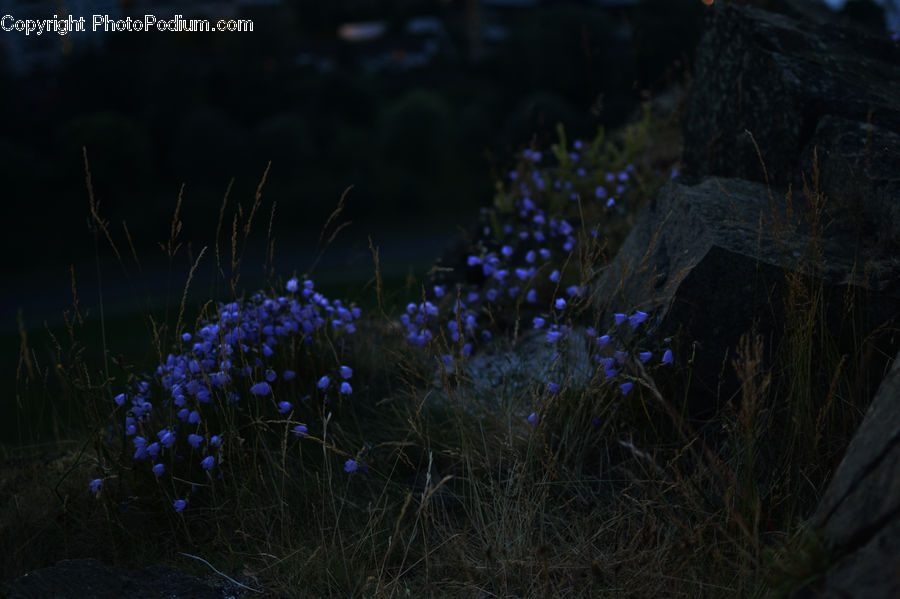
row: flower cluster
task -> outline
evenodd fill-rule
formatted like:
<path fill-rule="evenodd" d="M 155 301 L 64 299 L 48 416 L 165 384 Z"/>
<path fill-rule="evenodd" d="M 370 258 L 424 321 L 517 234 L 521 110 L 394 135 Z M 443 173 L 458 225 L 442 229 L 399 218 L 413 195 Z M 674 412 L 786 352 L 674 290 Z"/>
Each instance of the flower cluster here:
<path fill-rule="evenodd" d="M 454 292 L 441 285 L 433 286 L 435 303 L 441 307 L 440 298 L 458 293 L 459 298 L 445 324 L 453 342 L 465 333 L 464 356 L 471 352 L 472 342 L 479 340 L 476 321 L 485 308 L 497 308 L 493 313 L 527 313 L 534 329 L 541 331 L 545 342 L 556 351 L 547 380 L 536 381 L 551 394 L 560 393 L 567 376 L 561 369 L 562 344 L 586 312 L 583 308 L 590 284 L 580 277 L 590 276 L 590 269 L 567 267 L 573 256 L 585 256 L 602 244 L 601 232 L 612 217 L 624 213 L 631 196 L 637 189 L 638 174 L 633 164 L 617 164 L 604 156 L 599 140 L 589 144 L 578 140 L 569 148 L 562 142 L 546 154 L 535 150 L 526 150 L 517 170 L 511 172 L 492 213 L 485 212 L 476 250 L 465 257 L 466 282 Z M 613 326 L 604 334 L 598 334 L 592 326 L 585 330 L 588 351 L 598 375 L 618 385 L 621 394 L 629 394 L 634 385 L 628 373 L 633 361 L 647 362 L 654 359 L 654 352 L 646 350 L 646 336 L 653 331 L 646 313 L 638 310 L 631 314 L 615 314 Z M 651 341 L 661 365 L 672 363 L 672 351 Z M 432 337 L 432 332 L 426 328 L 416 336 L 419 346 Z M 438 321 L 438 309 L 432 306 L 433 320 Z M 536 422 L 538 416 L 534 413 L 529 421 Z M 490 331 L 484 330 L 484 338 L 490 338 Z M 466 323 L 465 331 L 457 323 Z M 510 303 L 518 308 L 509 311 Z"/>
<path fill-rule="evenodd" d="M 401 320 L 411 344 L 422 347 L 436 337 L 445 336 L 462 357 L 469 357 L 479 344 L 492 340 L 494 332 L 478 320 L 488 308 L 497 313 L 510 312 L 507 308 L 516 305 L 535 312 L 548 306 L 560 322 L 568 308 L 586 294 L 586 285 L 571 268 L 566 272 L 566 261 L 586 243 L 592 243 L 599 234 L 599 223 L 613 215 L 615 207 L 622 205 L 634 181 L 634 166 L 629 164 L 614 172 L 603 172 L 600 179 L 592 168 L 596 158 L 596 148 L 577 139 L 570 151 L 555 147 L 556 164 L 543 167 L 544 153 L 525 149 L 521 168 L 509 173 L 509 191 L 504 194 L 505 208 L 492 213 L 484 212 L 478 241 L 473 245 L 474 251 L 465 256 L 465 280 L 475 282 L 460 284 L 454 289 L 436 280 L 422 303 L 409 303 Z M 441 355 L 445 364 L 452 363 L 452 353 Z M 554 325 L 549 335 L 559 334 L 562 330 Z"/>
<path fill-rule="evenodd" d="M 137 380 L 113 400 L 124 412 L 123 433 L 133 448 L 133 460 L 145 462 L 155 478 L 162 477 L 173 464 L 184 462 L 186 454 L 198 460 L 201 470 L 212 473 L 221 461 L 221 453 L 228 431 L 210 434 L 211 423 L 219 424 L 222 408 L 242 402 L 269 400 L 279 413 L 285 415 L 293 410 L 292 398 L 281 392 L 298 375 L 293 369 L 276 369 L 274 356 L 279 345 L 296 340 L 303 344 L 312 344 L 320 333 L 327 332 L 333 338 L 354 333 L 360 310 L 354 306 L 347 307 L 339 300 L 332 301 L 315 291 L 313 281 L 292 279 L 286 285 L 289 296 L 271 297 L 258 293 L 248 300 L 219 305 L 216 317 L 193 334 L 186 333 L 181 337 L 183 352 L 169 354 L 164 364 L 159 365 L 152 380 Z M 349 380 L 354 373 L 348 365 L 339 367 L 338 392 L 344 396 L 353 393 Z M 326 375 L 319 380 L 318 389 L 325 391 L 330 387 L 330 377 Z M 99 493 L 103 485 L 102 478 L 90 482 L 93 493 Z M 307 425 L 297 424 L 293 430 L 296 435 L 305 436 Z M 181 511 L 186 504 L 183 498 L 174 502 L 175 511 Z"/>
<path fill-rule="evenodd" d="M 594 327 L 588 326 L 583 332 L 587 345 L 587 349 L 591 354 L 592 371 L 596 377 L 602 373 L 602 380 L 611 381 L 618 386 L 619 392 L 623 395 L 628 395 L 634 387 L 634 366 L 636 361 L 646 364 L 657 358 L 659 366 L 666 366 L 672 364 L 674 358 L 672 350 L 664 347 L 660 350 L 661 355 L 643 348 L 643 341 L 653 332 L 652 328 L 643 324 L 648 321 L 649 316 L 644 312 L 637 310 L 631 314 L 617 313 L 613 315 L 614 323 L 606 333 L 600 335 Z M 546 329 L 545 342 L 556 347 L 569 336 L 571 329 L 565 325 L 546 325 L 546 319 L 535 316 L 533 323 L 535 329 Z M 562 382 L 568 375 L 559 368 L 561 352 L 558 348 L 551 371 L 551 380 L 545 381 L 546 391 L 552 395 L 557 394 L 562 388 Z M 538 420 L 538 413 L 531 413 L 527 420 L 534 425 Z M 663 341 L 668 344 L 670 338 Z"/>

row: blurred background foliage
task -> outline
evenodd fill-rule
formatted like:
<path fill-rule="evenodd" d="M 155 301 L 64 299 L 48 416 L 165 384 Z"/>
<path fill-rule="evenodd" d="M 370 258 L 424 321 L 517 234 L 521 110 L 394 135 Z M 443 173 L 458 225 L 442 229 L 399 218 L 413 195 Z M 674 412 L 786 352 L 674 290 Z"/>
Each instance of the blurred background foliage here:
<path fill-rule="evenodd" d="M 90 255 L 94 248 L 84 242 L 86 206 L 82 146 L 87 146 L 95 190 L 111 223 L 126 220 L 136 241 L 166 230 L 181 184 L 186 184 L 182 212 L 186 231 L 211 232 L 229 180 L 234 177 L 233 199 L 249 200 L 269 160 L 273 163 L 264 193 L 278 204 L 276 235 L 316 234 L 345 187 L 353 185 L 345 217 L 378 228 L 382 223 L 399 229 L 423 219 L 457 225 L 471 217 L 492 195 L 492 176 L 510 167 L 514 152 L 531 143 L 551 142 L 558 121 L 574 136 L 592 137 L 599 125 L 615 126 L 635 111 L 643 91 L 658 89 L 680 75 L 699 33 L 703 6 L 693 0 L 643 0 L 639 2 L 525 2 L 527 8 L 457 1 L 306 1 L 247 6 L 239 16 L 254 19 L 253 34 L 88 34 L 106 37 L 84 49 L 76 36 L 59 61 L 22 71 L 7 67 L 1 76 L 0 112 L 13 116 L 0 131 L 0 168 L 6 171 L 4 195 L 18 226 L 8 233 L 11 246 L 25 249 L 14 270 Z M 376 39 L 353 42 L 338 37 L 340 25 L 370 21 L 382 23 L 385 31 Z M 473 42 L 472 5 L 476 5 L 480 40 Z"/>

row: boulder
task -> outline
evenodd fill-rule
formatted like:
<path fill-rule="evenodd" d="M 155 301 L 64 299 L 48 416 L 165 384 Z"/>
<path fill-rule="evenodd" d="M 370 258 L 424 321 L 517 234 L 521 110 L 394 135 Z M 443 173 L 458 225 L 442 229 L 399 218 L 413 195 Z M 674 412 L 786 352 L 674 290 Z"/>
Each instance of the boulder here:
<path fill-rule="evenodd" d="M 802 598 L 861 597 L 872 599 L 894 599 L 900 595 L 900 466 L 900 356 L 898 355 L 867 412 L 812 520 L 819 537 L 823 539 L 831 566 L 822 578 L 797 595 Z"/>
<path fill-rule="evenodd" d="M 738 392 L 738 385 L 730 363 L 740 336 L 755 326 L 766 338 L 769 349 L 776 347 L 783 329 L 787 295 L 786 272 L 800 270 L 812 286 L 823 285 L 830 333 L 840 342 L 851 344 L 854 334 L 865 335 L 900 313 L 900 264 L 892 263 L 880 247 L 860 243 L 853 232 L 838 227 L 814 233 L 809 223 L 812 219 L 805 202 L 785 203 L 783 193 L 752 181 L 709 177 L 694 185 L 673 181 L 640 214 L 633 230 L 601 278 L 597 294 L 603 314 L 640 309 L 655 316 L 658 333 L 663 336 L 676 335 L 683 363 L 691 358 L 693 368 L 690 412 L 701 417 Z M 858 309 L 857 320 L 850 322 L 843 307 L 851 297 Z M 827 205 L 818 211 L 827 213 Z"/>
<path fill-rule="evenodd" d="M 606 314 L 639 308 L 655 315 L 660 335 L 678 334 L 680 362 L 692 364 L 689 411 L 697 417 L 708 413 L 740 392 L 729 361 L 741 335 L 754 327 L 761 330 L 771 351 L 783 336 L 790 276 L 801 273 L 806 287 L 823 291 L 825 329 L 832 335 L 841 354 L 855 355 L 853 343 L 866 338 L 873 360 L 867 365 L 872 402 L 811 522 L 830 561 L 820 578 L 799 592 L 797 597 L 900 597 L 900 341 L 895 334 L 900 317 L 900 48 L 883 36 L 846 28 L 819 14 L 806 19 L 802 0 L 782 0 L 790 14 L 778 14 L 736 4 L 714 7 L 698 50 L 684 129 L 683 176 L 669 184 L 641 213 L 629 237 L 598 283 L 599 309 Z M 891 356 L 897 356 L 888 375 L 883 377 Z"/>
<path fill-rule="evenodd" d="M 223 599 L 224 594 L 199 579 L 173 568 L 162 566 L 156 566 L 134 571 L 126 571 L 105 566 L 95 559 L 73 559 L 60 561 L 56 565 L 38 570 L 25 575 L 8 584 L 6 588 L 8 599 L 118 599 L 125 597 L 132 599 Z"/>
<path fill-rule="evenodd" d="M 690 176 L 716 175 L 769 183 L 778 188 L 801 188 L 803 172 L 809 178 L 814 149 L 818 156 L 824 194 L 845 208 L 845 214 L 865 216 L 867 228 L 876 232 L 880 240 L 900 247 L 900 182 L 900 154 L 897 143 L 900 127 L 900 48 L 885 34 L 869 35 L 822 18 L 798 18 L 745 6 L 716 4 L 697 50 L 691 94 L 684 126 L 683 172 Z M 787 3 L 790 14 L 807 15 L 796 0 Z"/>

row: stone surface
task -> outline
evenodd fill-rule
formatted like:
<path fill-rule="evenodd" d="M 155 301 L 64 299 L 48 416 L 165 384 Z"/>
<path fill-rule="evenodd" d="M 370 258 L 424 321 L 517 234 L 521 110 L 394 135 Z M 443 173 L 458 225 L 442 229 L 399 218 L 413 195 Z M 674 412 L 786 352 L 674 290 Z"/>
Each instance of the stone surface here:
<path fill-rule="evenodd" d="M 820 536 L 825 542 L 827 551 L 833 564 L 822 579 L 802 592 L 799 597 L 857 597 L 892 599 L 900 596 L 900 355 L 898 355 L 867 412 L 863 422 L 848 449 L 812 520 Z"/>
<path fill-rule="evenodd" d="M 800 269 L 823 287 L 828 331 L 836 337 L 839 352 L 853 355 L 853 338 L 862 339 L 887 322 L 872 353 L 881 357 L 868 365 L 873 401 L 811 522 L 830 560 L 821 577 L 796 594 L 800 598 L 900 598 L 900 366 L 897 327 L 900 322 L 900 48 L 885 37 L 842 27 L 823 13 L 810 13 L 803 0 L 783 0 L 787 15 L 734 5 L 716 6 L 699 47 L 684 129 L 684 177 L 668 185 L 642 213 L 620 252 L 600 281 L 601 310 L 608 312 L 640 308 L 657 315 L 661 334 L 679 333 L 681 361 L 693 360 L 692 412 L 703 414 L 738 391 L 728 360 L 741 334 L 757 323 L 769 348 L 775 347 L 784 329 L 785 275 Z M 822 208 L 806 206 L 804 186 L 826 199 Z M 852 297 L 856 315 L 851 323 L 845 316 L 847 299 Z M 880 381 L 891 356 L 897 355 L 889 375 Z"/>
<path fill-rule="evenodd" d="M 823 182 L 826 195 L 869 218 L 868 224 L 882 239 L 900 243 L 900 211 L 897 194 L 900 162 L 895 138 L 900 132 L 900 48 L 885 35 L 872 36 L 818 18 L 796 18 L 745 6 L 717 5 L 697 51 L 693 83 L 684 129 L 684 173 L 695 176 L 714 175 L 765 182 L 767 176 L 773 186 L 784 189 L 790 182 L 799 190 L 802 172 L 811 173 L 812 149 L 817 146 L 821 171 L 830 175 Z M 799 3 L 792 2 L 792 12 L 800 15 Z M 864 186 L 854 194 L 852 188 L 860 183 Z M 765 163 L 766 174 L 760 164 L 760 155 Z"/>
<path fill-rule="evenodd" d="M 900 313 L 900 263 L 892 263 L 881 247 L 859 243 L 853 232 L 837 227 L 821 234 L 821 267 L 808 271 L 813 240 L 804 203 L 797 201 L 788 214 L 781 191 L 770 196 L 765 185 L 740 179 L 707 178 L 694 186 L 672 181 L 642 213 L 620 251 L 601 279 L 598 296 L 606 303 L 600 309 L 606 313 L 641 309 L 657 317 L 660 335 L 677 335 L 683 360 L 693 355 L 692 414 L 703 415 L 739 389 L 729 361 L 741 335 L 757 323 L 770 349 L 776 347 L 782 327 L 786 294 L 785 271 L 802 267 L 824 285 L 831 333 L 851 343 L 850 323 L 844 316 L 845 297 L 852 292 L 859 311 L 855 334 L 863 335 Z"/>
<path fill-rule="evenodd" d="M 223 599 L 223 593 L 199 579 L 173 568 L 162 566 L 156 566 L 134 571 L 126 571 L 105 566 L 95 559 L 60 560 L 56 565 L 38 570 L 23 576 L 8 584 L 6 588 L 8 599 L 120 599 L 126 597 L 130 599 Z"/>
<path fill-rule="evenodd" d="M 820 174 L 820 186 L 835 202 L 833 218 L 848 228 L 854 228 L 862 235 L 873 239 L 875 243 L 891 247 L 900 256 L 900 130 L 892 130 L 827 114 L 818 122 L 810 140 L 806 143 L 801 154 L 801 169 L 808 174 L 813 172 L 814 148 Z M 896 101 L 900 107 L 900 95 Z"/>

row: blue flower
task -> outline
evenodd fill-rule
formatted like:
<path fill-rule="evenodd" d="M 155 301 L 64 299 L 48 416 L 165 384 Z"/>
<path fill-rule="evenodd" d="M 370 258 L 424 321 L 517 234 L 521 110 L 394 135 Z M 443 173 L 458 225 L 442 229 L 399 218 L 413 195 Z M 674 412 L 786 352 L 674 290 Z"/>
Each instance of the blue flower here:
<path fill-rule="evenodd" d="M 289 292 L 296 292 L 298 289 L 298 281 L 296 278 L 292 278 L 287 282 L 286 287 Z"/>
<path fill-rule="evenodd" d="M 559 310 L 561 310 L 565 309 L 566 305 L 566 301 L 562 298 L 558 298 L 555 303 L 555 308 Z"/>
<path fill-rule="evenodd" d="M 619 386 L 622 392 L 622 396 L 628 394 L 631 390 L 633 386 L 634 385 L 630 382 L 625 382 Z"/>
<path fill-rule="evenodd" d="M 340 389 L 340 393 L 346 395 L 348 395 L 352 393 L 352 388 L 350 384 L 348 382 L 344 381 L 341 385 Z"/>
<path fill-rule="evenodd" d="M 270 369 L 267 369 L 265 375 L 266 381 L 270 383 L 274 382 L 277 378 L 277 374 L 274 370 Z"/>
<path fill-rule="evenodd" d="M 305 425 L 301 424 L 296 426 L 292 429 L 296 436 L 304 436 L 306 435 L 308 431 L 308 427 Z"/>
<path fill-rule="evenodd" d="M 317 385 L 320 390 L 324 390 L 329 386 L 330 382 L 330 377 L 326 375 L 320 378 L 317 384 Z"/>
<path fill-rule="evenodd" d="M 193 434 L 193 433 L 188 435 L 188 443 L 195 449 L 199 448 L 199 444 L 203 441 L 203 437 L 201 435 Z"/>
<path fill-rule="evenodd" d="M 634 314 L 628 317 L 629 322 L 632 328 L 635 329 L 643 322 L 647 320 L 648 316 L 647 314 L 641 311 L 636 311 Z"/>
<path fill-rule="evenodd" d="M 452 363 L 452 356 L 449 354 L 443 354 L 441 357 L 442 361 L 445 366 L 450 366 Z"/>
<path fill-rule="evenodd" d="M 201 467 L 207 470 L 211 470 L 215 464 L 215 458 L 212 456 L 208 456 L 201 461 Z"/>
<path fill-rule="evenodd" d="M 119 406 L 123 406 L 125 402 L 125 394 L 123 393 L 119 393 L 114 399 L 115 403 Z"/>
<path fill-rule="evenodd" d="M 348 459 L 344 464 L 344 468 L 345 472 L 352 473 L 358 469 L 359 465 L 356 461 L 352 459 Z"/>
<path fill-rule="evenodd" d="M 594 340 L 598 346 L 598 348 L 601 348 L 608 344 L 610 340 L 610 336 L 608 335 L 605 335 L 598 337 Z"/>
<path fill-rule="evenodd" d="M 604 186 L 598 186 L 595 190 L 595 197 L 598 199 L 604 199 L 608 196 L 607 191 Z"/>
<path fill-rule="evenodd" d="M 176 440 L 176 437 L 173 431 L 169 429 L 164 429 L 158 432 L 158 437 L 162 445 L 170 449 L 174 444 Z"/>
<path fill-rule="evenodd" d="M 217 435 L 215 435 L 211 437 L 209 444 L 214 447 L 219 447 L 222 443 L 222 438 Z"/>
<path fill-rule="evenodd" d="M 555 270 L 550 274 L 549 279 L 552 282 L 556 282 L 559 280 L 560 274 L 558 270 Z"/>
<path fill-rule="evenodd" d="M 180 512 L 184 510 L 186 506 L 186 501 L 181 499 L 180 499 L 173 501 L 173 506 L 176 512 Z"/>
<path fill-rule="evenodd" d="M 624 314 L 620 313 L 615 313 L 614 316 L 616 325 L 621 325 L 627 318 L 628 317 Z"/>
<path fill-rule="evenodd" d="M 287 413 L 292 409 L 292 405 L 290 402 L 286 401 L 282 401 L 278 403 L 279 412 L 283 413 Z"/>
<path fill-rule="evenodd" d="M 526 297 L 526 301 L 530 303 L 537 303 L 536 290 L 533 288 L 527 292 Z"/>
<path fill-rule="evenodd" d="M 652 353 L 650 352 L 643 352 L 639 353 L 639 358 L 641 362 L 646 362 L 652 357 Z"/>
<path fill-rule="evenodd" d="M 263 381 L 251 386 L 250 390 L 251 394 L 260 396 L 267 395 L 271 393 L 271 387 L 267 382 Z"/>
<path fill-rule="evenodd" d="M 152 467 L 152 471 L 157 478 L 161 476 L 165 471 L 165 466 L 161 463 L 157 463 Z"/>
<path fill-rule="evenodd" d="M 340 374 L 341 378 L 346 379 L 351 378 L 353 374 L 353 370 L 348 366 L 342 365 L 340 368 Z"/>
<path fill-rule="evenodd" d="M 559 384 L 555 382 L 551 382 L 549 383 L 548 384 L 548 390 L 551 394 L 555 394 L 559 392 L 560 388 Z"/>
<path fill-rule="evenodd" d="M 103 485 L 102 479 L 99 478 L 92 480 L 89 484 L 91 490 L 94 494 L 98 494 Z"/>
<path fill-rule="evenodd" d="M 673 355 L 671 350 L 667 349 L 664 353 L 663 357 L 662 358 L 662 363 L 665 364 L 672 364 L 673 360 Z"/>
<path fill-rule="evenodd" d="M 507 245 L 505 245 L 501 248 L 501 253 L 507 258 L 513 255 L 513 248 Z"/>
<path fill-rule="evenodd" d="M 537 414 L 533 412 L 528 416 L 527 421 L 532 424 L 535 424 L 537 420 Z"/>
<path fill-rule="evenodd" d="M 199 413 L 197 410 L 192 410 L 188 416 L 188 422 L 192 424 L 196 424 L 200 422 L 201 420 Z"/>
<path fill-rule="evenodd" d="M 286 381 L 290 381 L 294 379 L 296 375 L 295 371 L 291 370 L 285 370 L 282 375 L 284 380 Z"/>
<path fill-rule="evenodd" d="M 147 442 L 145 438 L 141 436 L 136 436 L 133 440 L 133 444 L 136 449 L 146 449 Z"/>

